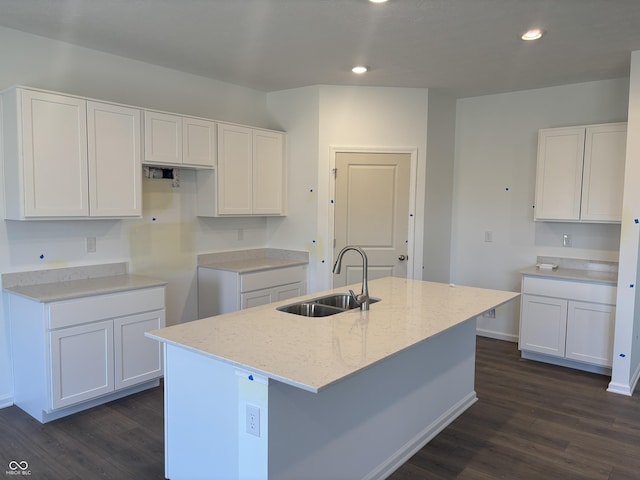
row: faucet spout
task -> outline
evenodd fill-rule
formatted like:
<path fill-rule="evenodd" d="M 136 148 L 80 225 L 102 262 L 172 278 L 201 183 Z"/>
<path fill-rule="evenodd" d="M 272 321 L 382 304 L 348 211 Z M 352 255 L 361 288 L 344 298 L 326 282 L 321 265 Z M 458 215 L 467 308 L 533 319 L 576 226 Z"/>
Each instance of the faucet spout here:
<path fill-rule="evenodd" d="M 333 274 L 339 274 L 341 270 L 342 257 L 347 251 L 352 250 L 356 251 L 361 255 L 363 264 L 362 269 L 363 272 L 362 277 L 362 282 L 361 293 L 355 297 L 356 301 L 360 306 L 362 310 L 369 310 L 370 301 L 368 289 L 368 282 L 367 278 L 368 274 L 368 259 L 366 254 L 362 248 L 348 245 L 340 250 L 333 268 Z"/>

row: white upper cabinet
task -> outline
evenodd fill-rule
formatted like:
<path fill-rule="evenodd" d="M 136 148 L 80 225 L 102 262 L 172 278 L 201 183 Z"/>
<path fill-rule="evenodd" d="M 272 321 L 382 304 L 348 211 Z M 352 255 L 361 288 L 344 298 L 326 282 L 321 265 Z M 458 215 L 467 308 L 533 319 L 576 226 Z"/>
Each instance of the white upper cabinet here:
<path fill-rule="evenodd" d="M 155 163 L 163 165 L 182 165 L 182 121 L 181 117 L 173 115 L 150 111 L 144 111 L 144 117 L 145 139 L 144 162 L 146 164 Z"/>
<path fill-rule="evenodd" d="M 582 190 L 581 217 L 582 221 L 607 222 L 621 222 L 626 151 L 626 144 L 627 124 L 620 124 L 595 126 L 586 128 L 584 167 Z"/>
<path fill-rule="evenodd" d="M 29 91 L 18 92 L 22 116 L 22 143 L 18 148 L 22 147 L 24 200 L 23 211 L 25 217 L 80 216 L 89 216 L 88 190 L 87 155 L 86 101 L 75 98 Z M 15 210 L 19 211 L 21 206 L 17 204 Z"/>
<path fill-rule="evenodd" d="M 219 150 L 218 161 L 218 213 L 222 215 L 250 215 L 253 211 L 253 178 L 252 173 L 253 151 L 252 129 L 240 126 L 220 124 L 218 128 L 218 146 Z"/>
<path fill-rule="evenodd" d="M 254 147 L 253 158 L 253 199 L 252 206 L 254 215 L 277 215 L 283 213 L 284 179 L 284 166 L 283 135 L 276 132 L 257 130 L 253 130 L 253 143 Z"/>
<path fill-rule="evenodd" d="M 615 223 L 620 222 L 621 218 L 626 144 L 626 123 L 611 124 L 562 128 L 543 129 L 539 131 L 536 187 L 535 220 Z"/>
<path fill-rule="evenodd" d="M 151 165 L 186 167 L 197 168 L 214 168 L 216 163 L 216 123 L 207 120 L 152 111 L 144 111 L 145 133 L 145 148 L 144 163 Z"/>
<path fill-rule="evenodd" d="M 119 217 L 140 216 L 142 211 L 141 154 L 141 139 L 140 131 L 141 119 L 140 110 L 114 105 L 89 101 L 87 105 L 88 143 L 88 160 L 90 215 L 94 217 Z"/>
<path fill-rule="evenodd" d="M 247 127 L 220 123 L 218 127 L 218 173 L 199 171 L 197 176 L 198 216 L 250 216 L 285 215 L 286 199 L 284 133 Z"/>
<path fill-rule="evenodd" d="M 211 121 L 195 118 L 187 117 L 183 117 L 183 156 L 182 160 L 184 165 L 189 165 L 197 167 L 210 168 L 215 167 L 217 154 L 216 147 L 216 123 Z"/>
<path fill-rule="evenodd" d="M 16 220 L 97 217 L 129 217 L 141 215 L 140 143 L 140 111 L 109 104 L 88 101 L 81 98 L 21 88 L 12 88 L 3 93 L 3 117 L 6 218 Z"/>

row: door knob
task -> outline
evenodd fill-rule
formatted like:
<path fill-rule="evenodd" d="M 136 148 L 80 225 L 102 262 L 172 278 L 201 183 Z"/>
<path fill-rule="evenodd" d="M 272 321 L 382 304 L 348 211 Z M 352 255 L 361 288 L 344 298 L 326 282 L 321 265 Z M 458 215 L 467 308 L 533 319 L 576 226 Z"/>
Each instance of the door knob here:
<path fill-rule="evenodd" d="M 398 260 L 403 261 L 408 257 L 405 257 L 405 255 L 400 255 L 398 258 Z"/>

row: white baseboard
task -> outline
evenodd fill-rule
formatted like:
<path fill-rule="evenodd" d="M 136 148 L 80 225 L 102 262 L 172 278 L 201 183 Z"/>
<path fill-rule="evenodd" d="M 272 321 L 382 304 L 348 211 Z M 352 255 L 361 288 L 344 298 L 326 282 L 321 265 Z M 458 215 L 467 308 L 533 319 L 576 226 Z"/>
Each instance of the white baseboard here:
<path fill-rule="evenodd" d="M 630 385 L 611 382 L 610 382 L 607 389 L 607 392 L 630 396 L 632 395 L 632 390 L 630 387 Z"/>
<path fill-rule="evenodd" d="M 640 378 L 640 364 L 639 364 L 629 384 L 625 384 L 610 382 L 607 389 L 608 392 L 625 395 L 628 396 L 632 396 L 635 389 Z"/>
<path fill-rule="evenodd" d="M 13 395 L 11 394 L 6 394 L 8 395 L 0 396 L 0 409 L 8 407 L 14 405 L 13 399 Z"/>
<path fill-rule="evenodd" d="M 363 478 L 367 480 L 382 480 L 388 477 L 396 470 L 405 463 L 416 453 L 457 418 L 478 400 L 474 390 L 464 398 L 441 415 L 440 417 L 410 440 L 394 454 Z"/>
<path fill-rule="evenodd" d="M 510 334 L 502 332 L 493 331 L 480 328 L 476 328 L 476 334 L 479 336 L 485 337 L 517 343 L 519 339 L 517 334 Z"/>

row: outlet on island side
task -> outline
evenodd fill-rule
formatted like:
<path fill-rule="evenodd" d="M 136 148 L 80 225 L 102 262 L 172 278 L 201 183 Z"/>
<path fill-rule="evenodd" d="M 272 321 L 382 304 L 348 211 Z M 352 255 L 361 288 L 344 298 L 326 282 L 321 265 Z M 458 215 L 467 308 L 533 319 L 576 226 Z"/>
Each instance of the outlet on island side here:
<path fill-rule="evenodd" d="M 495 319 L 496 317 L 496 312 L 494 307 L 493 309 L 491 309 L 482 313 L 482 317 Z"/>
<path fill-rule="evenodd" d="M 257 437 L 260 437 L 260 409 L 259 407 L 247 404 L 246 407 L 246 432 Z"/>

